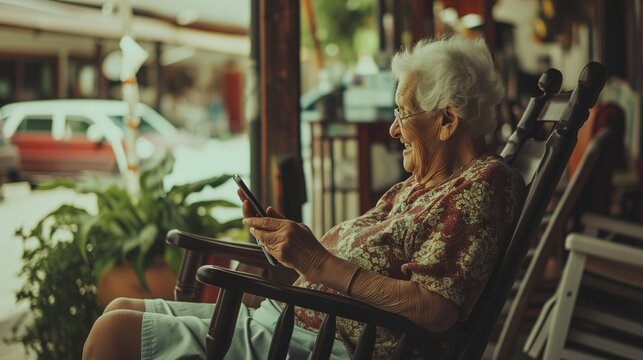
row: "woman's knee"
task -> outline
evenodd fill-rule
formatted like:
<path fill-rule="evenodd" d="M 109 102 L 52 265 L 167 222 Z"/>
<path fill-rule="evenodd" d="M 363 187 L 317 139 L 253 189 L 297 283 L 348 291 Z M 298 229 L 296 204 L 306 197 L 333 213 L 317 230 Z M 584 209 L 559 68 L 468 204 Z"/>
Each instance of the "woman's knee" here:
<path fill-rule="evenodd" d="M 105 307 L 104 312 L 105 313 L 115 310 L 123 309 L 128 310 L 133 310 L 143 312 L 145 311 L 145 305 L 144 300 L 131 298 L 120 297 L 113 300 Z"/>
<path fill-rule="evenodd" d="M 113 310 L 100 316 L 93 325 L 85 342 L 83 350 L 83 359 L 133 359 L 140 358 L 142 319 L 143 315 L 141 312 L 119 309 L 121 310 Z"/>

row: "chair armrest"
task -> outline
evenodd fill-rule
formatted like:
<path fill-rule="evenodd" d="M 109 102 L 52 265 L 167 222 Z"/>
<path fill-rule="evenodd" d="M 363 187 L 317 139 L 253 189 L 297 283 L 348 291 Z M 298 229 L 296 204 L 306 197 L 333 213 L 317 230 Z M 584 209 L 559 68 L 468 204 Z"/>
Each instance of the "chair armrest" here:
<path fill-rule="evenodd" d="M 199 268 L 196 279 L 205 284 L 216 286 L 234 291 L 253 294 L 313 310 L 331 314 L 365 323 L 369 323 L 396 331 L 408 333 L 414 336 L 437 338 L 462 343 L 466 337 L 466 332 L 457 329 L 453 329 L 440 333 L 432 333 L 414 324 L 409 320 L 399 315 L 377 308 L 358 300 L 344 296 L 321 291 L 281 284 L 250 274 L 232 270 L 212 265 L 207 265 Z"/>
<path fill-rule="evenodd" d="M 211 238 L 173 229 L 167 233 L 166 239 L 166 243 L 174 245 L 188 250 L 210 255 L 232 259 L 250 265 L 273 270 L 280 270 L 292 272 L 292 270 L 281 265 L 275 267 L 269 263 L 259 245 L 255 244 L 247 244 Z"/>
<path fill-rule="evenodd" d="M 643 249 L 631 246 L 606 241 L 575 233 L 572 233 L 566 237 L 566 248 L 571 251 L 591 256 L 628 264 L 640 267 L 643 266 Z"/>
<path fill-rule="evenodd" d="M 643 240 L 643 226 L 630 222 L 624 221 L 593 213 L 584 213 L 581 218 L 581 223 L 589 229 L 599 230 L 603 230 L 622 235 L 638 239 Z"/>

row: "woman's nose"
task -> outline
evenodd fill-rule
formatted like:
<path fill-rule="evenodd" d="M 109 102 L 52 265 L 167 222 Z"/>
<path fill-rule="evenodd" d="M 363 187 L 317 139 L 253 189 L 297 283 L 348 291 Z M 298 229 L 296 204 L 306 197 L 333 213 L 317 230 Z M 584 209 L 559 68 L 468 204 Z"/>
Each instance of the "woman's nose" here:
<path fill-rule="evenodd" d="M 399 122 L 395 119 L 394 119 L 389 129 L 389 133 L 391 137 L 395 138 L 399 138 L 400 137 L 400 133 Z"/>

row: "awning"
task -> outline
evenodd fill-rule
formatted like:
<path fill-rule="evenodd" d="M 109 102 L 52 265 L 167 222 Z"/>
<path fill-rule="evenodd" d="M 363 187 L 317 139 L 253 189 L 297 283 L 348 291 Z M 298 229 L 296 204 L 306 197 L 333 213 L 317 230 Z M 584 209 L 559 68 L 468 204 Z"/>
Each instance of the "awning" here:
<path fill-rule="evenodd" d="M 113 15 L 105 15 L 98 9 L 48 1 L 24 0 L 0 0 L 0 25 L 81 36 L 108 39 L 121 39 L 121 19 Z M 132 16 L 132 36 L 138 41 L 160 42 L 166 44 L 189 47 L 194 49 L 240 56 L 250 56 L 250 40 L 247 35 L 227 34 L 181 27 L 162 20 L 141 16 Z"/>

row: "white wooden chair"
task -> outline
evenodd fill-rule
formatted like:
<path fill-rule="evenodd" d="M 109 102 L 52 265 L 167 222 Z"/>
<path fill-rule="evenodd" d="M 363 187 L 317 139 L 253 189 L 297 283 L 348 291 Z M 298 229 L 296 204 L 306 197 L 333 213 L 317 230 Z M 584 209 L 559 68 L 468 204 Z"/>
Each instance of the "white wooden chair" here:
<path fill-rule="evenodd" d="M 566 247 L 570 253 L 556 294 L 545 305 L 523 349 L 530 357 L 537 358 L 544 349 L 543 359 L 591 359 L 612 358 L 643 359 L 643 226 L 592 214 L 582 216 L 585 234 L 573 233 L 566 238 Z"/>

